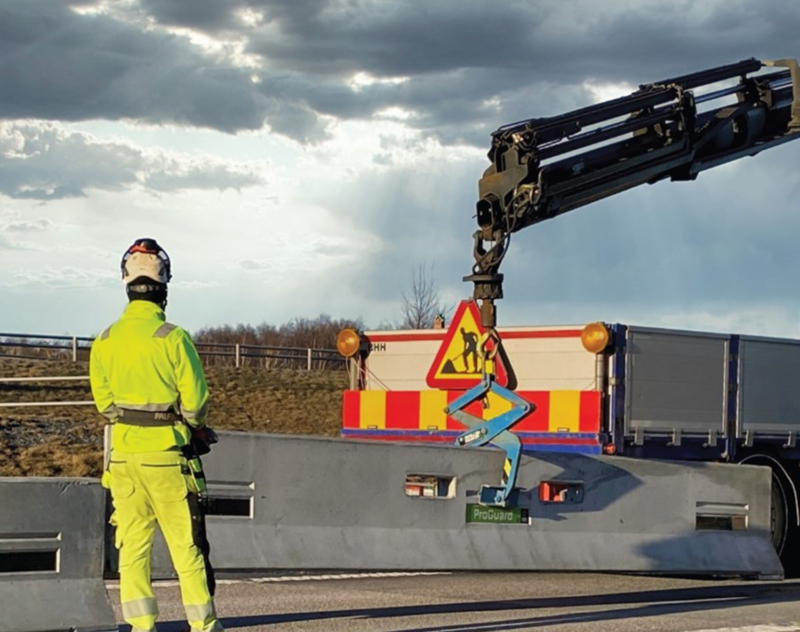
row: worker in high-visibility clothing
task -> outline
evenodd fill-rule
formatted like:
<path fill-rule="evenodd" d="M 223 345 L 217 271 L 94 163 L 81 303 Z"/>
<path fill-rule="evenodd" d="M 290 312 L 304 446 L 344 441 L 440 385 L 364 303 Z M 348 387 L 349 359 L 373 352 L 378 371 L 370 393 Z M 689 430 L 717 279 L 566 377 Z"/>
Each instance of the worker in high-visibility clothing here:
<path fill-rule="evenodd" d="M 193 435 L 203 435 L 208 409 L 209 393 L 202 364 L 190 336 L 182 329 L 166 321 L 167 284 L 171 278 L 171 263 L 165 251 L 152 239 L 139 239 L 126 251 L 120 264 L 129 302 L 121 318 L 102 332 L 93 343 L 90 361 L 91 388 L 97 408 L 111 423 L 111 455 L 102 481 L 111 491 L 114 509 L 111 521 L 116 527 L 115 546 L 119 549 L 120 597 L 124 620 L 137 632 L 154 632 L 158 611 L 151 583 L 150 555 L 157 521 L 163 533 L 179 580 L 184 609 L 192 632 L 223 632 L 214 608 L 214 581 L 199 494 L 205 490 L 199 459 L 191 450 Z"/>

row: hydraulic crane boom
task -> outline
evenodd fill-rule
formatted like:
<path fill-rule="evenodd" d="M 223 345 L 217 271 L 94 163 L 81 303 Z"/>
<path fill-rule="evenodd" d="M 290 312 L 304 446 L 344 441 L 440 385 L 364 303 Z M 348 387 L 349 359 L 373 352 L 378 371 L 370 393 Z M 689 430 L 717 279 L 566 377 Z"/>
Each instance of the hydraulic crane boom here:
<path fill-rule="evenodd" d="M 704 170 L 759 152 L 800 137 L 800 70 L 795 59 L 769 61 L 749 60 L 642 86 L 630 95 L 549 118 L 530 119 L 503 126 L 493 133 L 489 158 L 492 163 L 480 179 L 473 273 L 463 280 L 474 282 L 474 298 L 481 301 L 482 326 L 493 332 L 496 324 L 494 301 L 502 297 L 502 275 L 498 271 L 513 232 L 644 183 L 654 183 L 662 179 L 691 180 Z M 766 66 L 786 69 L 752 76 Z M 736 78 L 740 81 L 734 86 L 720 87 Z M 710 89 L 707 93 L 695 95 L 695 89 Z"/>
<path fill-rule="evenodd" d="M 505 450 L 506 460 L 500 486 L 483 486 L 479 502 L 502 506 L 514 503 L 514 485 L 522 445 L 510 430 L 535 408 L 496 383 L 493 367 L 501 342 L 496 330 L 495 300 L 502 298 L 503 275 L 498 271 L 514 232 L 641 184 L 664 180 L 691 180 L 704 170 L 759 152 L 800 137 L 800 69 L 796 60 L 760 61 L 751 59 L 642 86 L 633 94 L 554 117 L 526 120 L 504 126 L 494 132 L 489 157 L 492 163 L 480 180 L 472 275 L 463 280 L 474 282 L 474 298 L 481 303 L 481 326 L 486 330 L 479 347 L 484 374 L 482 383 L 467 391 L 444 411 L 469 428 L 456 441 L 457 446 L 479 446 L 491 442 Z M 465 412 L 467 405 L 481 398 L 487 407 L 489 392 L 506 401 L 511 410 L 485 420 Z M 768 66 L 786 69 L 753 75 Z"/>

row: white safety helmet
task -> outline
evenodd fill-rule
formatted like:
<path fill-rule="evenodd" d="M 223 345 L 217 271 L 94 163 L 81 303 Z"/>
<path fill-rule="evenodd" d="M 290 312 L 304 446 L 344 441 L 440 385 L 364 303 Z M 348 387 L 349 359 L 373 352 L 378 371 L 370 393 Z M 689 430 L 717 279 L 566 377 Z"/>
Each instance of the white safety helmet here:
<path fill-rule="evenodd" d="M 142 238 L 135 241 L 127 250 L 122 257 L 121 266 L 122 279 L 126 286 L 135 280 L 144 277 L 165 285 L 171 280 L 171 263 L 167 254 L 154 239 Z"/>

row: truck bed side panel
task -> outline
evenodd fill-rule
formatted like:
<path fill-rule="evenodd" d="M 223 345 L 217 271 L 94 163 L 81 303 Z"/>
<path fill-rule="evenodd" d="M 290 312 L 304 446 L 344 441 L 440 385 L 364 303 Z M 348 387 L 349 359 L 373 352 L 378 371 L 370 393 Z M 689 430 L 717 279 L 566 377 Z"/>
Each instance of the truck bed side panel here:
<path fill-rule="evenodd" d="M 724 434 L 726 426 L 727 410 L 729 338 L 721 335 L 680 332 L 630 327 L 627 334 L 626 365 L 625 434 L 664 434 L 678 431 L 682 434 L 707 434 L 711 431 Z"/>
<path fill-rule="evenodd" d="M 748 431 L 753 435 L 787 436 L 790 432 L 796 434 L 800 429 L 800 341 L 779 340 L 751 337 L 740 337 L 738 406 L 736 413 L 736 435 L 743 438 Z"/>

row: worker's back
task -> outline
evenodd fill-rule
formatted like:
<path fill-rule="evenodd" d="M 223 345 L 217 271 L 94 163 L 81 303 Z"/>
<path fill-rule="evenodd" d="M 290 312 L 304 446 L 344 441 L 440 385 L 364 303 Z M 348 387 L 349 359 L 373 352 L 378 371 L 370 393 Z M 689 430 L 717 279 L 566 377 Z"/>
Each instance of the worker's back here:
<path fill-rule="evenodd" d="M 189 431 L 183 423 L 154 426 L 124 424 L 125 413 L 131 411 L 154 413 L 173 411 L 176 415 L 184 414 L 189 422 L 206 408 L 208 393 L 202 366 L 197 366 L 197 355 L 190 338 L 184 330 L 166 322 L 163 310 L 157 305 L 149 301 L 137 300 L 129 304 L 121 319 L 104 331 L 93 344 L 91 362 L 91 378 L 98 406 L 115 423 L 112 434 L 112 447 L 120 451 L 133 452 L 160 451 L 182 446 L 189 441 Z"/>

